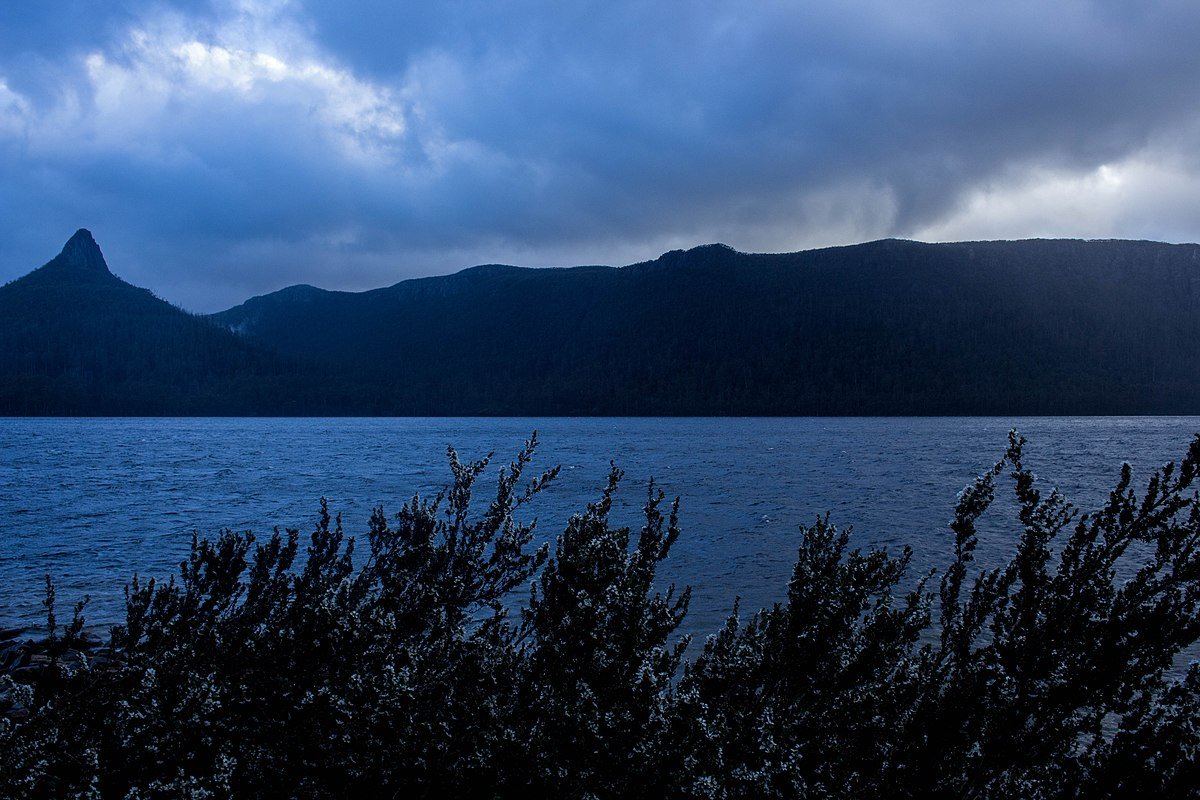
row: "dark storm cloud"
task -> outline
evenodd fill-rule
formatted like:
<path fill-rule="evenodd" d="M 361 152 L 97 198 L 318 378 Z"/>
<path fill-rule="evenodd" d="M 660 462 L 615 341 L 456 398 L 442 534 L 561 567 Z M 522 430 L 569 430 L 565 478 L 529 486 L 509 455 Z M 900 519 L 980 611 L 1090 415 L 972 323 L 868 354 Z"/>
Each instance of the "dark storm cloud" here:
<path fill-rule="evenodd" d="M 356 0 L 332 4 L 245 0 L 210 4 L 77 3 L 12 11 L 0 31 L 0 269 L 10 278 L 47 259 L 76 226 L 93 227 L 116 272 L 188 307 L 211 309 L 293 282 L 358 289 L 489 260 L 525 263 L 624 263 L 674 247 L 721 239 L 742 249 L 779 250 L 894 235 L 948 238 L 1062 235 L 1196 239 L 1200 170 L 1195 161 L 1200 115 L 1200 9 L 1190 2 L 949 3 L 464 3 L 419 5 Z"/>

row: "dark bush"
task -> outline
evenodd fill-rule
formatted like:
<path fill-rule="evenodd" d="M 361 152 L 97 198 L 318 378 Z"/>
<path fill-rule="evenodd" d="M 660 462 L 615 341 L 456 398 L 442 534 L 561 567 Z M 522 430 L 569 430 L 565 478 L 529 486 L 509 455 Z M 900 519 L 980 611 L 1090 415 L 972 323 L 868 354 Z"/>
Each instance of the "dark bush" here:
<path fill-rule="evenodd" d="M 110 643 L 86 658 L 68 658 L 85 646 L 80 608 L 67 628 L 56 626 L 52 588 L 48 593 L 49 635 L 36 677 L 26 687 L 0 677 L 9 710 L 0 722 L 0 794 L 6 797 L 110 797 L 114 798 L 496 796 L 627 797 L 1028 797 L 1191 796 L 1200 784 L 1200 668 L 1180 669 L 1181 655 L 1200 638 L 1200 505 L 1194 487 L 1200 464 L 1200 437 L 1179 465 L 1167 465 L 1137 494 L 1127 465 L 1103 509 L 1081 515 L 1058 492 L 1042 493 L 1022 460 L 1023 440 L 1012 435 L 1005 457 L 961 494 L 951 526 L 954 557 L 941 577 L 907 578 L 910 553 L 861 552 L 825 517 L 804 529 L 786 601 L 741 619 L 737 611 L 688 664 L 679 630 L 690 592 L 660 585 L 655 572 L 679 535 L 676 511 L 651 484 L 640 532 L 612 526 L 608 514 L 622 474 L 614 468 L 599 500 L 571 520 L 550 552 L 516 516 L 556 472 L 521 483 L 535 449 L 532 439 L 499 478 L 496 497 L 481 509 L 470 498 L 489 461 L 464 463 L 450 450 L 453 485 L 433 499 L 413 498 L 393 519 L 374 511 L 362 554 L 325 507 L 301 561 L 297 531 L 277 532 L 261 544 L 248 534 L 223 533 L 216 541 L 195 540 L 178 576 L 164 584 L 135 578 L 127 589 L 127 616 Z M 1007 565 L 983 569 L 974 563 L 978 522 L 1007 472 L 1016 491 L 1016 554 Z"/>

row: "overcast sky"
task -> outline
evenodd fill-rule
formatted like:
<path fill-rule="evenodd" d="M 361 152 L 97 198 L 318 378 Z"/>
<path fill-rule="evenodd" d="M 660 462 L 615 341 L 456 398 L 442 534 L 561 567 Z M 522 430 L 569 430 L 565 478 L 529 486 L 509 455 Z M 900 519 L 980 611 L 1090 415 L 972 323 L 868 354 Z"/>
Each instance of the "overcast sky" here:
<path fill-rule="evenodd" d="M 360 290 L 491 261 L 526 265 L 623 264 L 651 258 L 671 248 L 721 241 L 745 251 L 787 251 L 894 236 L 934 241 L 1052 236 L 1196 241 L 1200 234 L 1200 2 L 1146 0 L 734 2 L 496 2 L 399 3 L 394 0 L 165 2 L 74 0 L 39 3 L 0 0 L 0 281 L 14 278 L 47 261 L 78 226 L 93 230 L 115 273 L 193 311 L 212 311 L 293 283 Z"/>

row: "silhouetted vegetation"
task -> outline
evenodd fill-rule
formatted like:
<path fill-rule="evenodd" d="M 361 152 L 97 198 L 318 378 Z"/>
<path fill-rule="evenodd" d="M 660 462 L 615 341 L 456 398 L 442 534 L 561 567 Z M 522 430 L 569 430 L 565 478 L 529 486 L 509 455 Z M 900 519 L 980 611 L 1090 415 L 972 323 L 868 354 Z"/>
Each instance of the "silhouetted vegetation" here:
<path fill-rule="evenodd" d="M 18 797 L 397 797 L 401 796 L 712 797 L 1175 797 L 1195 794 L 1200 736 L 1200 668 L 1171 671 L 1180 654 L 1200 637 L 1200 438 L 1137 493 L 1127 465 L 1103 508 L 1081 515 L 1057 492 L 1044 493 L 1022 461 L 1023 440 L 1013 435 L 1004 458 L 962 492 L 950 528 L 951 562 L 941 576 L 905 577 L 910 553 L 860 552 L 826 517 L 800 531 L 798 559 L 783 602 L 743 618 L 736 612 L 687 664 L 679 630 L 690 592 L 660 585 L 655 573 L 680 534 L 675 510 L 651 484 L 640 532 L 613 526 L 609 512 L 622 475 L 614 468 L 598 500 L 572 519 L 552 547 L 536 546 L 533 526 L 518 519 L 555 472 L 523 484 L 535 447 L 531 441 L 500 475 L 495 497 L 484 506 L 471 500 L 488 460 L 464 463 L 450 450 L 453 483 L 435 498 L 415 497 L 393 517 L 374 511 L 361 553 L 324 506 L 302 559 L 298 531 L 277 532 L 263 541 L 235 532 L 195 542 L 177 577 L 164 584 L 135 578 L 127 590 L 127 617 L 105 649 L 86 641 L 80 618 L 60 630 L 48 593 L 49 635 L 34 658 L 0 680 L 6 713 L 0 722 L 0 795 Z M 1014 485 L 1016 552 L 1007 566 L 976 566 L 977 525 L 1006 475 Z"/>

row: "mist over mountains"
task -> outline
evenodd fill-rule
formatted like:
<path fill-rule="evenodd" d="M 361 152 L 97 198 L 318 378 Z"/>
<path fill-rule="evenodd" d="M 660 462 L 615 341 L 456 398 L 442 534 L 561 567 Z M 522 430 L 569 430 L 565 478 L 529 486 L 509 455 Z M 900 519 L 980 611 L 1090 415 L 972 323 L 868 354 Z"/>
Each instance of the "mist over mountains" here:
<path fill-rule="evenodd" d="M 0 414 L 758 415 L 1033 414 L 1185 414 L 1200 410 L 1200 246 L 1136 241 L 1035 240 L 933 244 L 894 240 L 786 254 L 746 254 L 718 244 L 667 253 L 652 261 L 622 267 L 524 268 L 491 264 L 356 294 L 296 285 L 207 317 L 189 314 L 112 275 L 89 232 L 79 231 L 55 260 L 0 289 Z"/>

